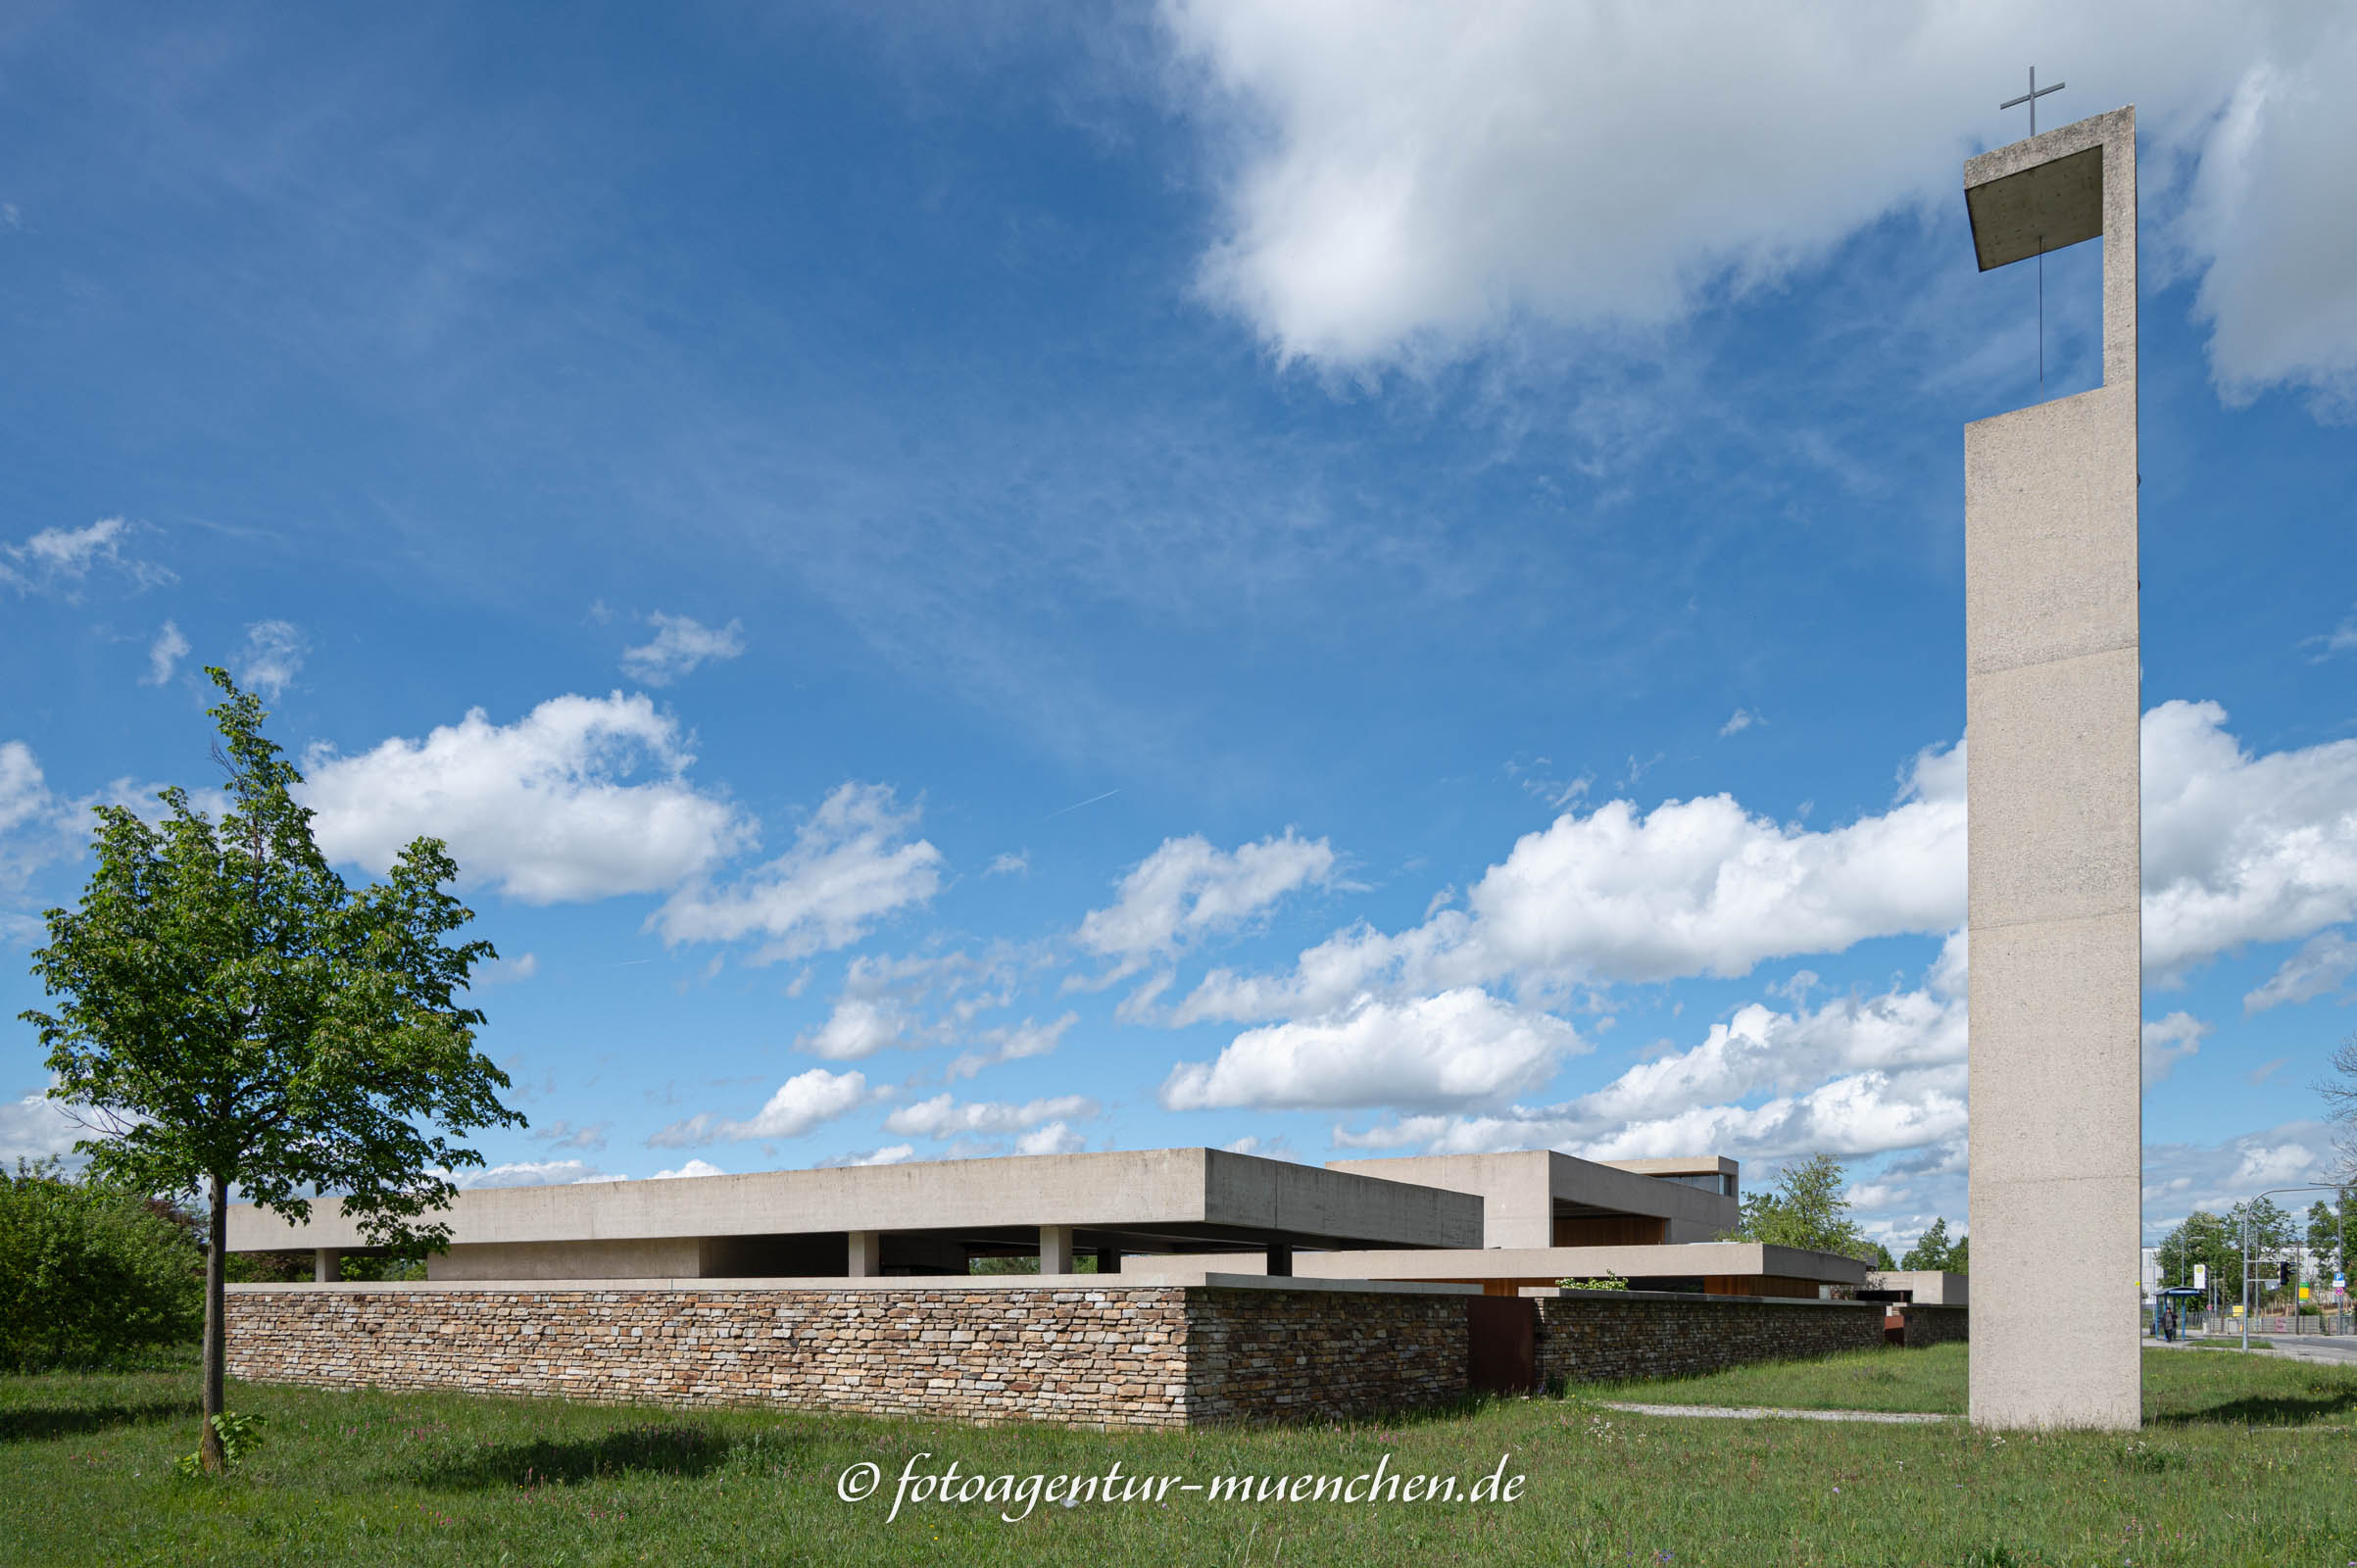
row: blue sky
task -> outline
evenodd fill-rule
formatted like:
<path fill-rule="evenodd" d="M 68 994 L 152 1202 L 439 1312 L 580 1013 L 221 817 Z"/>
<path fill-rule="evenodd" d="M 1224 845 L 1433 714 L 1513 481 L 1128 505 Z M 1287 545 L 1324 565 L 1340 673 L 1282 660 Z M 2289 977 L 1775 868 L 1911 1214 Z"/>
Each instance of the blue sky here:
<path fill-rule="evenodd" d="M 2313 1081 L 2357 1011 L 2357 538 L 2348 498 L 2357 382 L 2356 22 L 2335 6 L 2141 7 L 2128 45 L 2108 13 L 1896 6 L 1862 32 L 1828 8 L 1488 6 L 1477 13 L 1202 0 L 1154 7 L 756 8 L 413 8 L 397 18 L 34 6 L 0 29 L 0 1012 L 29 1007 L 37 911 L 79 888 L 88 804 L 207 777 L 204 662 L 237 669 L 310 773 L 321 839 L 357 876 L 422 831 L 449 838 L 500 964 L 479 995 L 532 1131 L 483 1141 L 498 1181 L 1212 1143 L 1303 1157 L 1549 1144 L 1601 1156 L 1728 1152 L 1757 1180 L 1795 1154 L 1838 1152 L 1881 1236 L 1963 1215 L 1961 423 L 2038 396 L 2037 277 L 1972 270 L 1957 164 L 2025 128 L 1996 111 L 2030 58 L 2068 85 L 2040 123 L 2138 103 L 2142 168 L 2148 1225 L 2331 1162 Z M 2046 392 L 2095 384 L 2094 245 L 2047 259 Z M 0 1030 L 0 1155 L 62 1147 L 30 1029 Z"/>

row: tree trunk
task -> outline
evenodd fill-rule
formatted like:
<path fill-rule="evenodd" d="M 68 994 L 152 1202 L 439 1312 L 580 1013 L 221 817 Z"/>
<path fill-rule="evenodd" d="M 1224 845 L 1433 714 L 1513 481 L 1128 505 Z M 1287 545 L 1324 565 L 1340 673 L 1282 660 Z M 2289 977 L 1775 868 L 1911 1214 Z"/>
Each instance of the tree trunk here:
<path fill-rule="evenodd" d="M 219 1473 L 224 1469 L 224 1454 L 216 1419 L 223 1413 L 225 1370 L 225 1305 L 226 1181 L 216 1175 L 212 1180 L 209 1242 L 206 1266 L 206 1313 L 203 1349 L 203 1423 L 199 1450 L 201 1466 L 208 1472 Z"/>

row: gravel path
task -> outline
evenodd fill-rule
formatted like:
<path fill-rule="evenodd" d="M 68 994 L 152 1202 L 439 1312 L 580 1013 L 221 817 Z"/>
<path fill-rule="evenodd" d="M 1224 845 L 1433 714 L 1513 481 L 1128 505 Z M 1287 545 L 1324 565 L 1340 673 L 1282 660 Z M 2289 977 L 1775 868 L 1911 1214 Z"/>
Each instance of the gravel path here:
<path fill-rule="evenodd" d="M 1841 1421 L 1891 1424 L 1918 1424 L 1950 1422 L 1960 1418 L 1947 1415 L 1924 1413 L 1642 1403 L 1618 1401 L 1597 1401 L 1605 1408 L 1645 1415 L 1733 1419 L 1770 1418 L 1818 1421 Z"/>

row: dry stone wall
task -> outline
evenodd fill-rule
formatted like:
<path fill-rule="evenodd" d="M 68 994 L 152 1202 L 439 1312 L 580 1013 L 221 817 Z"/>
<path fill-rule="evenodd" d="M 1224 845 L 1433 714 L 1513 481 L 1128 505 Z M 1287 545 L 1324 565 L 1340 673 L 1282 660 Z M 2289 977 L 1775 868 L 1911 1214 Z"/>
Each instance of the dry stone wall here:
<path fill-rule="evenodd" d="M 1691 1376 L 1756 1361 L 1802 1358 L 1884 1344 L 1884 1309 L 1880 1303 L 1720 1298 L 1642 1292 L 1568 1292 L 1539 1298 L 1538 1374 L 1545 1385 Z"/>
<path fill-rule="evenodd" d="M 1465 1390 L 1464 1298 L 1452 1296 L 1157 1286 L 1072 1289 L 637 1289 L 241 1288 L 227 1297 L 229 1372 L 251 1382 L 560 1396 L 591 1401 L 761 1404 L 994 1422 L 1028 1419 L 1074 1426 L 1176 1427 L 1217 1420 L 1344 1417 L 1453 1397 Z"/>
<path fill-rule="evenodd" d="M 1903 1321 L 1902 1344 L 1907 1348 L 1920 1348 L 1935 1345 L 1968 1340 L 1969 1307 L 1908 1303 L 1901 1307 Z"/>

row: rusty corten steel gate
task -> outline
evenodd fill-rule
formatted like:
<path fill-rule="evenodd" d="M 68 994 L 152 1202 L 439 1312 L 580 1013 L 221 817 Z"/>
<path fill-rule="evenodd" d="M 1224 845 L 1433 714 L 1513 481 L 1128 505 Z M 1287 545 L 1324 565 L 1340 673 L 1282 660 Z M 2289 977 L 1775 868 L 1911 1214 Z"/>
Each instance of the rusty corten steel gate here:
<path fill-rule="evenodd" d="M 1524 1394 L 1537 1390 L 1537 1302 L 1520 1297 L 1468 1297 L 1468 1386 L 1473 1393 Z"/>

